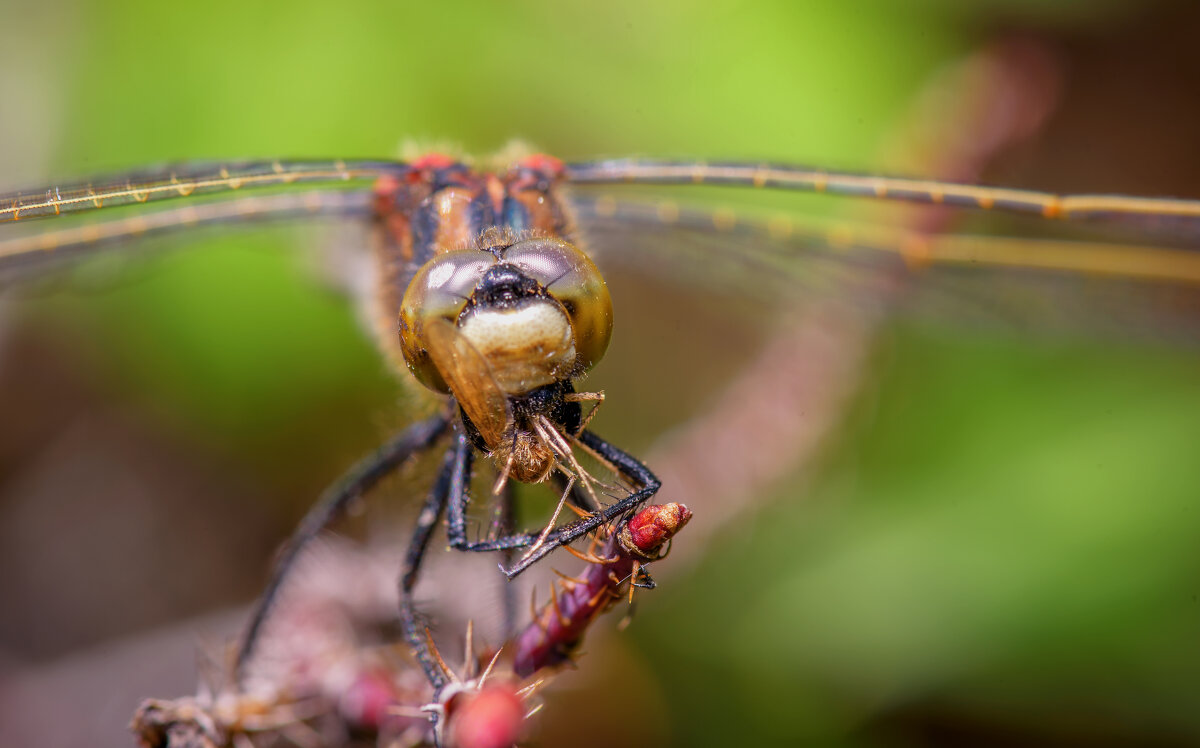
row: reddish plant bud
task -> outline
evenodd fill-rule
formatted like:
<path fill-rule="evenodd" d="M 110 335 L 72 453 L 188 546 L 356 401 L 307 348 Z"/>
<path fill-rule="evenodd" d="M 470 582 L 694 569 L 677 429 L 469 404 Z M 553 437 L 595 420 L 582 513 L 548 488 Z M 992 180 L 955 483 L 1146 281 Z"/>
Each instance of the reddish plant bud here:
<path fill-rule="evenodd" d="M 394 714 L 394 708 L 398 705 L 412 702 L 421 698 L 423 694 L 406 693 L 396 686 L 394 675 L 382 668 L 359 671 L 338 697 L 337 712 L 346 723 L 360 730 L 375 732 L 399 732 L 406 728 L 423 723 L 423 719 Z"/>
<path fill-rule="evenodd" d="M 447 709 L 446 744 L 452 748 L 508 748 L 518 741 L 524 722 L 526 707 L 512 684 L 500 682 L 489 684 L 479 691 L 465 691 L 457 695 Z"/>
<path fill-rule="evenodd" d="M 689 521 L 692 515 L 685 505 L 675 503 L 647 507 L 634 516 L 620 531 L 619 540 L 623 549 L 631 554 L 653 560 L 661 546 Z"/>

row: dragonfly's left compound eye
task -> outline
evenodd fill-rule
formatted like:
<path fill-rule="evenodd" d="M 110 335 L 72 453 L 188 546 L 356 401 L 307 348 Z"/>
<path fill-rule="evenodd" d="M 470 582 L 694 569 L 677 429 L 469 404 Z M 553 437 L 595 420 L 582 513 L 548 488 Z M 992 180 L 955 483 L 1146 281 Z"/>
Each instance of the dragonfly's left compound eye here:
<path fill-rule="evenodd" d="M 429 356 L 424 331 L 426 323 L 433 319 L 441 319 L 455 324 L 484 273 L 495 264 L 495 257 L 475 250 L 464 250 L 443 254 L 422 266 L 410 282 L 402 300 L 400 314 L 400 339 L 402 352 L 410 370 L 423 385 L 438 392 L 449 393 L 449 388 Z"/>
<path fill-rule="evenodd" d="M 518 242 L 504 251 L 504 261 L 515 265 L 545 288 L 547 293 L 561 304 L 568 316 L 572 327 L 576 354 L 576 374 L 581 373 L 591 368 L 602 358 L 610 342 L 613 316 L 611 298 L 606 284 L 598 268 L 584 252 L 568 242 L 554 238 L 538 238 Z"/>

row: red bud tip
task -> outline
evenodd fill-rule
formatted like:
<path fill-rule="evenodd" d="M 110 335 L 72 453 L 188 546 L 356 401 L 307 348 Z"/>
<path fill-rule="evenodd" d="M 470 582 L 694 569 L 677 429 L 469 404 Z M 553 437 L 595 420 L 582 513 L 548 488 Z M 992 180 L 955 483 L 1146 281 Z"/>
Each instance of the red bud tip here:
<path fill-rule="evenodd" d="M 498 683 L 485 687 L 482 691 L 461 695 L 451 715 L 446 743 L 454 748 L 508 748 L 518 741 L 524 721 L 525 707 L 512 684 Z"/>
<path fill-rule="evenodd" d="M 348 722 L 362 728 L 377 730 L 387 721 L 389 710 L 397 703 L 399 696 L 394 685 L 388 676 L 382 672 L 366 672 L 360 674 L 342 694 L 339 700 L 339 711 Z"/>
<path fill-rule="evenodd" d="M 649 553 L 653 552 L 688 522 L 692 516 L 690 511 L 683 504 L 669 503 L 664 505 L 654 505 L 644 508 L 627 523 L 628 532 L 627 541 L 640 552 Z"/>

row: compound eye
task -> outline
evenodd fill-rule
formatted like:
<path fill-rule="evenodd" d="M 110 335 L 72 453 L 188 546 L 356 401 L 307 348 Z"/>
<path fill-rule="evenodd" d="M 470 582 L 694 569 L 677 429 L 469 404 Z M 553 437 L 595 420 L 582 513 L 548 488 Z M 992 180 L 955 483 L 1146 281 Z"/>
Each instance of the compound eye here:
<path fill-rule="evenodd" d="M 585 253 L 570 243 L 560 239 L 540 238 L 517 242 L 504 252 L 504 261 L 516 265 L 526 274 L 538 281 L 564 308 L 572 324 L 578 374 L 591 368 L 603 357 L 611 338 L 613 313 L 611 298 L 605 282 L 598 268 Z"/>
<path fill-rule="evenodd" d="M 430 343 L 425 333 L 426 325 L 432 319 L 443 319 L 455 323 L 482 276 L 496 261 L 492 255 L 473 250 L 465 250 L 442 254 L 423 265 L 412 279 L 402 299 L 400 313 L 400 340 L 402 352 L 410 370 L 422 384 L 436 391 L 448 393 L 449 388 L 428 354 Z"/>

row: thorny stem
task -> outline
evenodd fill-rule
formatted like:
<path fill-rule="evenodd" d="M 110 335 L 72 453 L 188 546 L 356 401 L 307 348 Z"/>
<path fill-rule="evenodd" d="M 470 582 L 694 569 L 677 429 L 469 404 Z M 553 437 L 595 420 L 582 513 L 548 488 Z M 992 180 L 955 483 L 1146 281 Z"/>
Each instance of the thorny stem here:
<path fill-rule="evenodd" d="M 625 587 L 637 584 L 645 564 L 660 558 L 660 550 L 691 519 L 691 513 L 682 503 L 648 506 L 622 526 L 620 532 L 610 533 L 599 556 L 590 552 L 589 565 L 579 577 L 560 579 L 558 590 L 515 641 L 514 672 L 521 677 L 529 677 L 541 669 L 558 665 L 569 660 L 593 619 L 622 597 Z"/>

